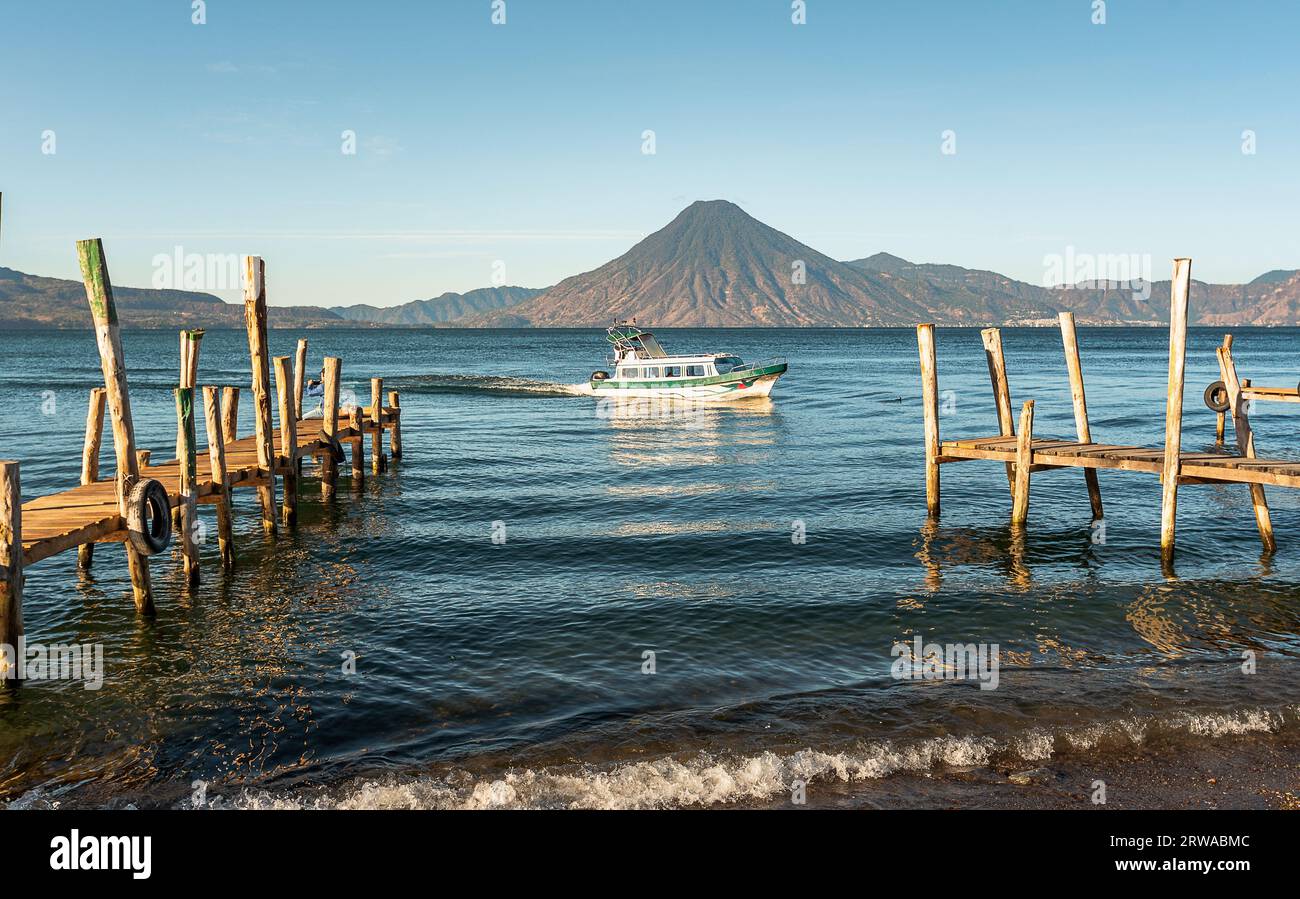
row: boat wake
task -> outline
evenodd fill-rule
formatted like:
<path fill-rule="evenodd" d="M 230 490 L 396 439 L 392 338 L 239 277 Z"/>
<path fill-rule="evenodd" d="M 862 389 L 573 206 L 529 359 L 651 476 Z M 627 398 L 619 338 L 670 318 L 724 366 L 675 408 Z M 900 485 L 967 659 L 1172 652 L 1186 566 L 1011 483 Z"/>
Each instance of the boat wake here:
<path fill-rule="evenodd" d="M 590 395 L 590 390 L 587 384 L 563 384 L 513 376 L 438 374 L 427 374 L 400 378 L 400 386 L 403 393 L 428 394 L 484 394 L 496 396 L 529 397 L 552 397 Z"/>

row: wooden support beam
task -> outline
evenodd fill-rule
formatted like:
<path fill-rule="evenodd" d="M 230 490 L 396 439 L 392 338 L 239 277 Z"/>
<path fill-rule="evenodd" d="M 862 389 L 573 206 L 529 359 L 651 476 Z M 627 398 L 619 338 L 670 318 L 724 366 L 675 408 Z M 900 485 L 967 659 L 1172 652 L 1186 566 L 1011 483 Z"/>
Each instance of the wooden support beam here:
<path fill-rule="evenodd" d="M 402 457 L 400 396 L 398 391 L 389 391 L 388 397 L 393 416 L 390 426 L 390 453 L 395 460 Z"/>
<path fill-rule="evenodd" d="M 220 492 L 217 504 L 217 524 L 219 551 L 222 567 L 228 571 L 234 567 L 233 543 L 233 527 L 230 484 L 226 461 L 225 442 L 222 426 L 221 392 L 217 386 L 204 386 L 203 391 L 210 469 L 214 489 Z"/>
<path fill-rule="evenodd" d="M 1256 459 L 1256 451 L 1253 433 L 1249 421 L 1242 389 L 1231 353 L 1230 334 L 1223 345 L 1217 349 L 1217 356 L 1228 396 L 1237 446 L 1241 455 L 1249 459 Z M 1249 484 L 1252 504 L 1264 551 L 1270 554 L 1276 551 L 1276 542 L 1270 512 L 1262 484 Z"/>
<path fill-rule="evenodd" d="M 297 464 L 295 458 L 297 450 L 297 416 L 293 406 L 294 400 L 289 357 L 276 357 L 274 363 L 280 420 L 280 452 L 286 461 L 283 476 L 283 491 L 282 520 L 287 527 L 296 523 L 296 513 L 298 494 Z"/>
<path fill-rule="evenodd" d="M 0 460 L 0 679 L 7 684 L 17 684 L 17 669 L 21 662 L 17 656 L 19 643 L 23 635 L 22 595 L 23 585 L 22 506 L 19 461 Z"/>
<path fill-rule="evenodd" d="M 1034 400 L 1023 403 L 1020 421 L 1020 428 L 1017 440 L 1017 460 L 1015 466 L 1014 492 L 1011 522 L 1014 527 L 1020 527 L 1026 523 L 1029 503 L 1030 477 L 1032 461 L 1032 436 L 1034 412 Z"/>
<path fill-rule="evenodd" d="M 1059 318 L 1070 385 L 1078 440 L 1082 443 L 1092 443 L 1087 411 L 1087 404 L 1074 316 L 1073 312 L 1060 312 Z M 1092 519 L 1097 522 L 1105 517 L 1096 469 L 1087 468 L 1084 472 L 1092 513 Z"/>
<path fill-rule="evenodd" d="M 264 261 L 259 257 L 247 255 L 244 259 L 244 283 L 245 321 L 250 353 L 255 433 L 259 466 L 272 475 L 266 485 L 257 487 L 264 529 L 269 535 L 276 532 L 273 431 L 267 332 L 267 315 Z"/>
<path fill-rule="evenodd" d="M 294 370 L 293 375 L 293 404 L 294 414 L 297 419 L 302 420 L 302 402 L 306 377 L 305 373 L 307 360 L 308 341 L 304 339 L 299 339 L 296 346 Z"/>
<path fill-rule="evenodd" d="M 1223 445 L 1225 438 L 1226 412 L 1220 411 L 1216 413 L 1216 445 Z M 1222 347 L 1230 352 L 1233 341 L 1233 335 L 1229 333 L 1224 336 Z M 1220 353 L 1219 360 L 1221 378 L 1226 384 L 1227 376 L 1222 355 Z"/>
<path fill-rule="evenodd" d="M 335 357 L 325 357 L 323 367 L 323 413 L 320 432 L 321 438 L 326 444 L 337 445 L 337 436 L 339 428 L 339 398 L 341 367 L 341 360 Z M 335 494 L 338 475 L 338 463 L 332 452 L 326 451 L 322 458 L 322 498 L 329 501 Z"/>
<path fill-rule="evenodd" d="M 221 409 L 222 413 L 222 432 L 224 444 L 234 444 L 238 439 L 238 412 L 240 392 L 240 388 L 232 386 L 222 387 Z"/>
<path fill-rule="evenodd" d="M 90 390 L 88 413 L 86 422 L 80 483 L 85 485 L 97 482 L 99 478 L 99 457 L 102 441 L 104 416 L 106 405 L 106 392 L 104 388 L 97 387 Z M 83 570 L 89 570 L 92 564 L 94 543 L 86 543 L 78 546 L 78 567 Z"/>
<path fill-rule="evenodd" d="M 361 486 L 364 481 L 365 433 L 364 435 L 365 411 L 361 405 L 354 405 L 351 410 L 351 426 L 354 433 L 352 440 L 351 464 L 352 486 L 356 488 Z"/>
<path fill-rule="evenodd" d="M 101 239 L 89 239 L 77 242 L 78 256 L 94 325 L 113 428 L 116 459 L 119 508 L 123 519 L 127 516 L 127 494 L 139 477 L 139 468 L 135 453 L 134 431 L 117 315 Z M 127 541 L 125 545 L 136 607 L 141 613 L 153 613 L 154 607 L 147 558 Z"/>
<path fill-rule="evenodd" d="M 180 367 L 178 385 L 183 388 L 196 388 L 200 343 L 205 331 L 201 329 L 184 329 L 179 332 L 180 344 Z M 174 528 L 178 529 L 182 527 L 182 508 L 179 504 L 173 511 Z M 182 444 L 181 423 L 178 418 L 177 449 L 177 458 L 182 460 Z"/>
<path fill-rule="evenodd" d="M 940 440 L 938 416 L 938 394 L 934 324 L 919 324 L 917 328 L 917 334 L 923 394 L 922 402 L 926 472 L 926 498 L 928 515 L 933 518 L 940 515 L 940 467 L 938 461 Z"/>
<path fill-rule="evenodd" d="M 383 378 L 371 378 L 371 404 L 369 408 L 369 417 L 375 428 L 372 438 L 372 470 L 376 475 L 387 469 L 387 460 L 384 454 L 383 447 Z"/>
<path fill-rule="evenodd" d="M 1000 435 L 1009 437 L 1015 435 L 1015 431 L 1008 380 L 1000 332 L 999 328 L 989 328 L 981 330 L 981 336 L 986 355 L 986 361 L 993 391 Z M 1006 472 L 1009 488 L 1014 496 L 1014 466 L 1007 463 Z"/>
<path fill-rule="evenodd" d="M 199 552 L 197 540 L 198 523 L 196 497 L 197 484 L 194 406 L 194 387 L 178 387 L 174 391 L 180 438 L 177 457 L 178 481 L 178 502 L 176 507 L 180 514 L 180 531 L 184 570 L 187 585 L 191 590 L 199 584 Z"/>
<path fill-rule="evenodd" d="M 1188 310 L 1191 274 L 1191 260 L 1187 258 L 1174 259 L 1173 277 L 1171 287 L 1170 340 L 1165 428 L 1164 463 L 1162 472 L 1161 553 L 1166 563 L 1171 562 L 1174 553 L 1177 505 L 1177 491 L 1180 477 L 1181 425 L 1183 404 Z"/>

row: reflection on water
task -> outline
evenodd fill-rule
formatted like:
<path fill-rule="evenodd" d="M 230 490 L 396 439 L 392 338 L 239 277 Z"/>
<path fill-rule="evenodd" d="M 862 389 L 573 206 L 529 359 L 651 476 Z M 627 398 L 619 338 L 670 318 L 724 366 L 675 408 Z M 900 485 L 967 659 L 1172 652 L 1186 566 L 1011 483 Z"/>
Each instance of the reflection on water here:
<path fill-rule="evenodd" d="M 914 332 L 906 331 L 743 331 L 728 338 L 747 357 L 787 355 L 792 367 L 772 398 L 732 403 L 605 403 L 573 390 L 600 332 L 333 331 L 312 338 L 311 354 L 342 355 L 360 396 L 372 374 L 403 393 L 405 460 L 322 503 L 309 467 L 295 529 L 264 537 L 251 494 L 237 500 L 237 570 L 221 574 L 214 545 L 204 545 L 201 589 L 187 596 L 176 554 L 152 563 L 160 613 L 153 621 L 135 615 L 120 547 L 99 546 L 92 573 L 78 576 L 70 553 L 29 569 L 24 610 L 29 639 L 104 643 L 105 688 L 51 681 L 0 694 L 0 797 L 26 804 L 188 805 L 200 780 L 210 803 L 364 805 L 668 804 L 764 797 L 796 777 L 883 776 L 892 771 L 1044 758 L 1056 746 L 1123 750 L 1151 733 L 1173 740 L 1291 727 L 1299 700 L 1300 542 L 1290 542 L 1300 494 L 1271 494 L 1280 551 L 1262 561 L 1246 489 L 1189 487 L 1181 493 L 1177 571 L 1161 574 L 1158 485 L 1150 476 L 1101 472 L 1108 521 L 1104 543 L 1093 543 L 1088 498 L 1076 478 L 1036 478 L 1027 527 L 1013 530 L 1004 468 L 976 463 L 944 467 L 942 520 L 926 520 Z M 0 334 L 0 457 L 21 456 L 41 440 L 80 446 L 85 391 L 101 378 L 85 334 Z M 1151 411 L 1165 401 L 1163 336 L 1155 330 L 1081 331 L 1093 428 L 1114 443 L 1150 444 Z M 173 333 L 133 332 L 125 336 L 139 443 L 161 449 L 175 439 Z M 891 646 L 901 637 L 999 646 L 1003 676 L 996 691 L 951 682 L 901 683 L 890 678 Z M 1056 331 L 1007 329 L 1003 340 L 1044 434 L 1074 432 Z M 942 422 L 945 436 L 988 433 L 990 405 L 961 398 L 988 383 L 982 346 L 963 330 L 940 334 L 940 371 L 960 399 Z M 236 384 L 248 377 L 243 335 L 210 330 L 204 341 L 203 380 Z M 1237 337 L 1258 379 L 1279 381 L 1293 331 L 1271 329 Z M 23 487 L 33 495 L 76 482 L 76 455 L 23 460 Z M 1188 360 L 1189 384 L 1217 379 L 1213 348 L 1223 335 L 1194 329 Z M 34 383 L 54 383 L 60 415 L 36 417 L 24 400 Z M 1277 409 L 1261 422 L 1261 442 L 1300 425 L 1300 409 Z M 1188 406 L 1186 445 L 1214 423 Z M 296 335 L 275 333 L 273 353 L 291 354 Z M 659 653 L 655 675 L 641 672 L 646 649 Z M 1257 673 L 1241 672 L 1245 651 L 1258 656 Z M 843 377 L 867 365 L 869 380 Z"/>

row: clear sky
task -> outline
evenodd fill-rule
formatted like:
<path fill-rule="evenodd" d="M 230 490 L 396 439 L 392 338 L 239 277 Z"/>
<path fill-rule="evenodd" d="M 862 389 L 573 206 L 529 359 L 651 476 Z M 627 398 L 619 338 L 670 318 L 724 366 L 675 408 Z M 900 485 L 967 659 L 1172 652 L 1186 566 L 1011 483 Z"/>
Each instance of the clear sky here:
<path fill-rule="evenodd" d="M 505 0 L 506 25 L 493 25 L 493 0 L 311 0 L 207 0 L 205 25 L 192 24 L 191 0 L 0 0 L 0 190 L 5 196 L 0 265 L 44 275 L 78 278 L 74 240 L 103 236 L 115 283 L 148 285 L 158 253 L 263 254 L 272 304 L 393 304 L 488 285 L 499 260 L 506 283 L 541 287 L 614 258 L 695 199 L 728 198 L 771 225 L 836 258 L 853 259 L 884 250 L 912 259 L 990 269 L 1041 283 L 1047 254 L 1151 254 L 1158 279 L 1174 255 L 1191 255 L 1198 279 L 1238 283 L 1270 269 L 1300 267 L 1300 52 L 1300 3 L 1108 0 L 1104 25 L 1093 24 L 1093 0 L 806 0 L 806 25 L 793 25 L 791 0 Z M 356 132 L 356 155 L 342 153 L 345 129 Z M 941 153 L 944 131 L 955 132 L 956 154 Z M 645 130 L 655 131 L 655 154 L 642 153 Z M 1255 133 L 1256 153 L 1241 152 L 1246 129 Z"/>

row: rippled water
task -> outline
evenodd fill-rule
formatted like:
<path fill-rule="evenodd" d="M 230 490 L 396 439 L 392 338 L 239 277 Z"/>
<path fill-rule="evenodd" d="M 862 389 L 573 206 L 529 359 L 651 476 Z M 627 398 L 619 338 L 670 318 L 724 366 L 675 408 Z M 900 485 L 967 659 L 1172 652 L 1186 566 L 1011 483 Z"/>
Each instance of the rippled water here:
<path fill-rule="evenodd" d="M 345 382 L 366 397 L 371 374 L 402 392 L 405 459 L 378 476 L 322 505 L 314 476 L 306 479 L 298 528 L 271 541 L 261 536 L 249 490 L 237 498 L 237 572 L 224 577 L 208 544 L 199 592 L 186 595 L 175 556 L 154 559 L 157 619 L 137 618 L 120 548 L 99 546 L 92 577 L 79 577 L 68 553 L 29 568 L 25 604 L 28 641 L 103 643 L 108 677 L 99 692 L 66 682 L 32 683 L 0 699 L 0 796 L 21 806 L 102 804 L 177 805 L 207 804 L 300 806 L 669 805 L 773 798 L 797 780 L 871 782 L 892 772 L 1043 758 L 1064 748 L 1102 753 L 1151 739 L 1190 740 L 1295 727 L 1300 585 L 1299 494 L 1270 491 L 1280 551 L 1263 560 L 1245 487 L 1184 487 L 1179 496 L 1179 557 L 1172 577 L 1158 565 L 1159 485 L 1151 475 L 1102 471 L 1106 543 L 1095 544 L 1081 471 L 1035 474 L 1027 534 L 1011 534 L 1005 472 L 990 462 L 944 466 L 942 522 L 926 525 L 915 337 L 910 330 L 661 331 L 669 350 L 732 350 L 749 359 L 784 354 L 792 366 L 770 400 L 706 408 L 614 409 L 567 388 L 604 364 L 598 331 L 314 331 L 310 356 L 341 355 Z M 0 457 L 20 459 L 28 497 L 76 482 L 87 389 L 101 381 L 90 333 L 0 334 Z M 1094 438 L 1152 446 L 1162 442 L 1166 336 L 1160 329 L 1080 329 Z M 1036 399 L 1036 434 L 1072 436 L 1073 419 L 1057 330 L 1004 331 L 1013 400 Z M 164 460 L 174 439 L 175 333 L 125 334 L 138 443 Z M 997 429 L 978 332 L 941 328 L 938 337 L 944 436 L 990 434 Z M 998 644 L 999 688 L 981 691 L 974 682 L 893 680 L 891 647 L 918 634 L 928 642 Z M 1235 349 L 1242 374 L 1263 385 L 1296 383 L 1296 331 L 1240 329 Z M 1193 330 L 1183 448 L 1212 444 L 1215 417 L 1200 403 L 1221 331 Z M 203 342 L 202 383 L 247 383 L 247 356 L 241 333 L 210 331 Z M 1259 403 L 1252 417 L 1261 454 L 1295 456 L 1296 407 Z M 289 355 L 296 334 L 277 332 L 272 349 Z M 1257 654 L 1257 673 L 1241 671 L 1246 650 Z M 357 674 L 342 673 L 344 654 L 356 653 Z M 240 428 L 252 429 L 246 391 Z"/>

